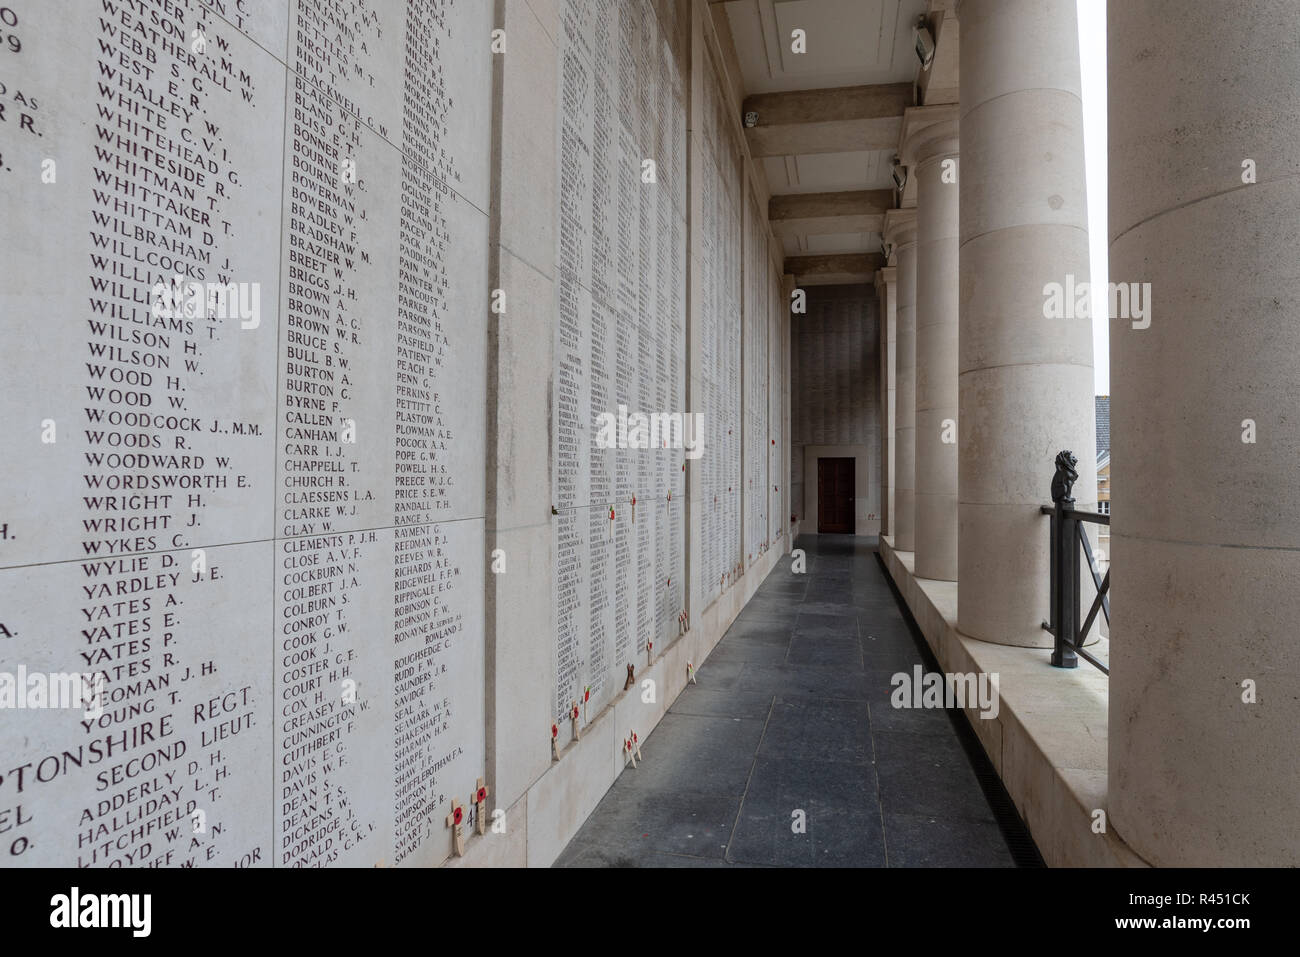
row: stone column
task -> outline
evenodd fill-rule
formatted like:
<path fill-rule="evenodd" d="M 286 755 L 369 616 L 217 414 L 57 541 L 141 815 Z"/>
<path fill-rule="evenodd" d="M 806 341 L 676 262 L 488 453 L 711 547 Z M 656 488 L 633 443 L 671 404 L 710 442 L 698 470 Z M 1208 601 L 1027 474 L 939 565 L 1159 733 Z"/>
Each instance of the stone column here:
<path fill-rule="evenodd" d="M 896 306 L 895 299 L 896 267 L 888 266 L 876 271 L 875 286 L 878 297 L 880 330 L 881 442 L 881 536 L 894 535 L 895 489 L 895 412 L 896 390 Z"/>
<path fill-rule="evenodd" d="M 1046 318 L 1045 289 L 1056 283 L 1065 290 L 1089 277 L 1089 259 L 1076 6 L 1074 0 L 966 0 L 957 8 L 961 24 L 959 341 L 958 626 L 966 635 L 992 642 L 1024 646 L 1049 646 L 1052 638 L 1040 625 L 1049 618 L 1049 521 L 1039 507 L 1049 503 L 1054 456 L 1062 449 L 1072 449 L 1079 462 L 1074 494 L 1080 508 L 1096 508 L 1095 431 L 1091 323 L 1085 310 L 1075 318 Z"/>
<path fill-rule="evenodd" d="M 915 312 L 916 270 L 916 212 L 914 208 L 886 212 L 884 233 L 885 241 L 893 246 L 892 258 L 896 260 L 896 311 L 895 475 L 894 546 L 899 551 L 913 551 L 915 546 L 914 503 L 915 476 Z"/>
<path fill-rule="evenodd" d="M 1176 17 L 1145 4 L 1112 4 L 1109 9 L 1110 281 L 1141 289 L 1144 316 L 1120 298 L 1110 326 L 1113 389 L 1112 672 L 1110 684 L 1108 812 L 1115 831 L 1151 864 L 1162 866 L 1294 866 L 1300 858 L 1296 803 L 1300 772 L 1297 628 L 1300 609 L 1300 488 L 1294 475 L 1300 455 L 1300 274 L 1295 266 L 1300 236 L 1300 117 L 1295 108 L 1300 62 L 1281 45 L 1300 34 L 1300 6 L 1288 0 L 1252 3 L 1197 1 L 1179 5 Z"/>
<path fill-rule="evenodd" d="M 900 158 L 917 181 L 915 441 L 915 575 L 920 578 L 951 581 L 957 580 L 958 518 L 957 514 L 958 324 L 958 187 L 956 163 L 958 152 L 958 108 L 955 104 L 907 109 L 905 114 Z"/>

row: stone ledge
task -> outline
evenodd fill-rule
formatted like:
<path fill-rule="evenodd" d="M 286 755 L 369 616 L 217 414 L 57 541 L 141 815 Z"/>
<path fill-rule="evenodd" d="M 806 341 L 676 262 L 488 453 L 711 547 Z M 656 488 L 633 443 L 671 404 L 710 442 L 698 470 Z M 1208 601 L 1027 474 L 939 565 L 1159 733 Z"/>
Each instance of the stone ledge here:
<path fill-rule="evenodd" d="M 1084 662 L 1071 671 L 1051 667 L 1046 650 L 992 644 L 963 636 L 956 628 L 958 583 L 917 579 L 913 572 L 913 553 L 896 551 L 888 535 L 878 545 L 882 560 L 944 673 L 997 673 L 1000 705 L 997 718 L 981 718 L 977 709 L 965 708 L 966 717 L 987 753 L 1048 865 L 1055 867 L 1148 867 L 1110 827 L 1102 835 L 1092 832 L 1093 810 L 1106 807 L 1108 678 Z"/>

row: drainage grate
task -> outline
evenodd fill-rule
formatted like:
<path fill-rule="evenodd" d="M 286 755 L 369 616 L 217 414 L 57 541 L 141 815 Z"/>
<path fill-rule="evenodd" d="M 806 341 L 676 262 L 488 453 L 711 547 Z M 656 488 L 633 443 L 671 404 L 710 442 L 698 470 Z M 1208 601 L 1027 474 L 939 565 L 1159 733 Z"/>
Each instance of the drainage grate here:
<path fill-rule="evenodd" d="M 1021 818 L 1011 798 L 974 731 L 960 709 L 948 710 L 948 717 L 965 752 L 1003 836 L 1016 867 L 1046 867 L 1045 863 L 1027 827 Z M 942 671 L 912 614 L 877 551 L 876 558 L 907 625 L 927 673 Z"/>

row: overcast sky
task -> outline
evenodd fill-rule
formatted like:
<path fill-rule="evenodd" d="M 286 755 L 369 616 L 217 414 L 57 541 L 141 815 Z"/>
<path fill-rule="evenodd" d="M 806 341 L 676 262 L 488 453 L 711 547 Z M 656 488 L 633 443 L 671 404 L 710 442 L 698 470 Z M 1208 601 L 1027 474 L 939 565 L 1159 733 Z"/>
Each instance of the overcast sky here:
<path fill-rule="evenodd" d="M 1106 0 L 1077 0 L 1080 38 L 1090 250 L 1091 283 L 1093 289 L 1104 289 L 1108 278 L 1107 218 L 1106 17 Z M 1108 320 L 1103 307 L 1093 319 L 1095 394 L 1109 395 Z M 1090 299 L 1093 304 L 1106 304 L 1106 295 L 1094 295 Z"/>

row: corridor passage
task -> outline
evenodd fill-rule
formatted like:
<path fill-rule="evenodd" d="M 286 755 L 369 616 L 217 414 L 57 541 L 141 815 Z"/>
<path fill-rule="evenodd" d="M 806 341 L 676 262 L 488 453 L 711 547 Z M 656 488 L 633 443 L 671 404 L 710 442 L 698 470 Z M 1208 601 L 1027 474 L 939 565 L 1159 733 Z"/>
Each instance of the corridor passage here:
<path fill-rule="evenodd" d="M 875 554 L 875 538 L 804 535 L 795 544 L 807 554 L 807 573 L 792 574 L 790 557 L 783 558 L 764 583 L 656 729 L 643 742 L 639 767 L 628 765 L 555 864 L 560 867 L 829 866 L 874 867 L 1011 866 L 1036 856 L 1016 821 L 1009 823 L 1010 844 L 997 820 L 962 738 L 946 710 L 891 708 L 891 677 L 925 661 Z"/>

